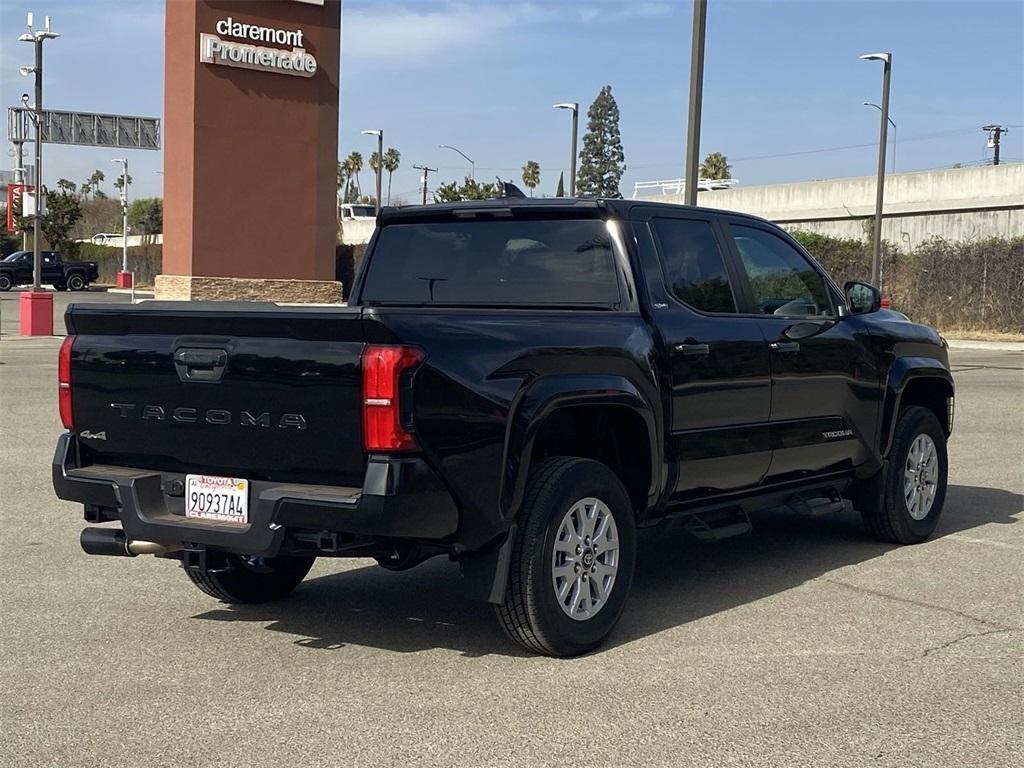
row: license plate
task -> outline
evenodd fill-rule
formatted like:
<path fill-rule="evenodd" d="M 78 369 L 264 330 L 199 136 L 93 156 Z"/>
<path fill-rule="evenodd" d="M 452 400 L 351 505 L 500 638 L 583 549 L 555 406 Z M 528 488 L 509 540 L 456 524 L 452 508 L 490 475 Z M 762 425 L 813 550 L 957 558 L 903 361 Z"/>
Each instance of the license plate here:
<path fill-rule="evenodd" d="M 248 483 L 246 479 L 201 475 L 186 475 L 185 517 L 242 524 L 248 524 Z"/>

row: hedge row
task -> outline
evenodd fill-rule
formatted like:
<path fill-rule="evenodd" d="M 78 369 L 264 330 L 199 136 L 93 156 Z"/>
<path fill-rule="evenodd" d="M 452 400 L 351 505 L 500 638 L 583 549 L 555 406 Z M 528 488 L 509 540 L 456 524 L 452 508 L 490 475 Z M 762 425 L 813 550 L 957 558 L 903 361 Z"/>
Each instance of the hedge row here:
<path fill-rule="evenodd" d="M 98 282 L 102 284 L 116 284 L 117 274 L 121 271 L 123 255 L 121 248 L 87 243 L 79 243 L 74 258 L 78 260 L 97 262 L 99 274 Z M 135 273 L 135 282 L 137 286 L 148 286 L 154 283 L 156 275 L 161 273 L 162 255 L 162 245 L 145 245 L 128 248 L 128 269 Z"/>
<path fill-rule="evenodd" d="M 994 238 L 951 242 L 938 237 L 926 241 L 910 251 L 901 251 L 888 242 L 883 246 L 882 279 L 884 294 L 891 298 L 893 307 L 917 321 L 946 330 L 985 331 L 1024 333 L 1024 237 Z M 833 276 L 839 284 L 852 279 L 868 280 L 870 276 L 871 246 L 854 239 L 845 239 L 798 231 L 791 233 Z"/>

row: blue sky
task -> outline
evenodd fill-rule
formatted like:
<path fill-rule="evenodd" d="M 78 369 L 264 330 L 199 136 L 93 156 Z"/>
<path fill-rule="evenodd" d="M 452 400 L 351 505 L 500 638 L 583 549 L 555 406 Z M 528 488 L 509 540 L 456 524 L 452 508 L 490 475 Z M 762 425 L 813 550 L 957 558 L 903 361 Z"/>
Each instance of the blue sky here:
<path fill-rule="evenodd" d="M 367 158 L 375 146 L 359 130 L 383 127 L 387 144 L 402 151 L 402 169 L 394 176 L 393 193 L 414 200 L 419 179 L 413 163 L 440 167 L 440 180 L 455 179 L 469 171 L 465 161 L 439 144 L 454 144 L 475 160 L 478 179 L 519 178 L 519 168 L 530 158 L 542 165 L 540 193 L 551 193 L 568 161 L 568 114 L 551 108 L 558 101 L 579 101 L 583 112 L 603 85 L 611 84 L 619 105 L 627 169 L 621 189 L 628 197 L 634 181 L 681 176 L 684 159 L 691 6 L 687 0 L 577 0 L 510 2 L 344 0 L 339 156 L 358 148 Z M 860 1 L 771 2 L 767 0 L 709 0 L 702 152 L 723 151 L 733 164 L 733 175 L 745 185 L 871 174 L 875 169 L 878 113 L 861 102 L 880 100 L 880 64 L 858 61 L 859 53 L 893 50 L 892 115 L 898 126 L 897 170 L 905 171 L 977 162 L 986 157 L 984 123 L 1010 124 L 1003 146 L 1004 159 L 1024 158 L 1024 2 L 1017 0 Z M 163 0 L 5 0 L 0 5 L 0 96 L 7 107 L 32 87 L 16 70 L 31 59 L 31 46 L 16 42 L 27 10 L 50 15 L 61 39 L 46 44 L 46 107 L 162 116 Z M 114 152 L 78 147 L 47 146 L 44 167 L 48 184 L 63 176 L 79 181 L 98 166 L 112 178 Z M 134 196 L 161 194 L 160 153 L 130 151 Z M 268 186 L 279 170 L 268 164 Z"/>

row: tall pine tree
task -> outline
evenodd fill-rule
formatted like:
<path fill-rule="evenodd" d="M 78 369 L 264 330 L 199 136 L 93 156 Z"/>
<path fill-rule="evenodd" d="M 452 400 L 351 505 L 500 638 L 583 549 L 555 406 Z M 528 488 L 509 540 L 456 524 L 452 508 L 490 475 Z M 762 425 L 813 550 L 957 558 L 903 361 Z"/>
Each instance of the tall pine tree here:
<path fill-rule="evenodd" d="M 588 110 L 588 130 L 583 140 L 583 147 L 580 154 L 580 168 L 576 186 L 577 194 L 581 197 L 620 197 L 619 186 L 625 167 L 619 125 L 619 110 L 609 85 L 605 85 Z"/>
<path fill-rule="evenodd" d="M 560 174 L 555 197 L 565 197 L 564 178 L 564 172 L 561 172 Z"/>

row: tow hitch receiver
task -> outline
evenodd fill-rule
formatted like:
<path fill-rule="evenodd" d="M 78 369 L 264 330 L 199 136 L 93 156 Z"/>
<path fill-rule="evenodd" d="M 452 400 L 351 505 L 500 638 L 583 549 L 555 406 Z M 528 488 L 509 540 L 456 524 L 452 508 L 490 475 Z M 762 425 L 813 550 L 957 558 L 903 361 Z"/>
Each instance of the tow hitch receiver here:
<path fill-rule="evenodd" d="M 182 566 L 188 571 L 203 572 L 225 572 L 231 570 L 231 566 L 225 553 L 208 549 L 202 544 L 186 544 L 181 553 Z"/>

